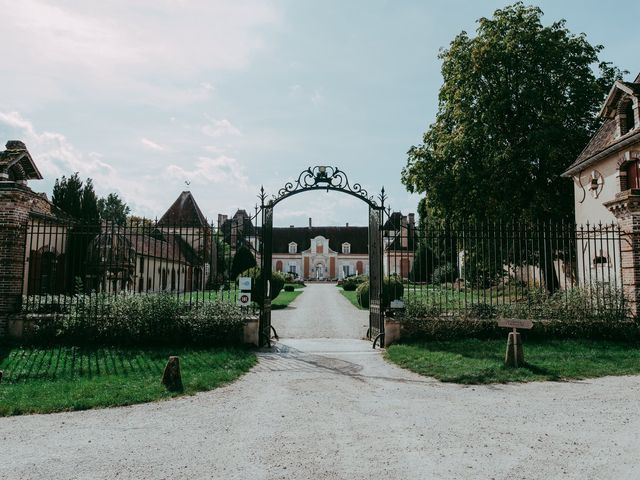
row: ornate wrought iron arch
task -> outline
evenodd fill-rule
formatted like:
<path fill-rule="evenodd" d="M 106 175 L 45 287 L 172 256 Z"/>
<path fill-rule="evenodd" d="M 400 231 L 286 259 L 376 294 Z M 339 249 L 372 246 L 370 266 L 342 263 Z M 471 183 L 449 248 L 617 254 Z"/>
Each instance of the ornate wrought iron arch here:
<path fill-rule="evenodd" d="M 368 248 L 369 252 L 369 329 L 367 334 L 373 341 L 374 349 L 378 339 L 383 343 L 384 335 L 384 313 L 382 305 L 383 277 L 384 273 L 383 262 L 384 249 L 382 235 L 383 223 L 385 211 L 386 194 L 383 186 L 379 195 L 373 197 L 358 183 L 351 184 L 345 172 L 336 167 L 328 166 L 314 166 L 302 171 L 295 182 L 289 182 L 268 200 L 265 190 L 261 187 L 259 198 L 261 202 L 260 209 L 256 208 L 256 219 L 261 211 L 260 244 L 258 250 L 260 254 L 262 296 L 260 305 L 259 338 L 259 346 L 271 346 L 271 332 L 275 333 L 271 324 L 270 280 L 272 276 L 273 240 L 273 211 L 275 206 L 283 200 L 299 193 L 310 191 L 337 191 L 353 196 L 368 204 L 369 210 Z"/>
<path fill-rule="evenodd" d="M 363 201 L 373 208 L 381 208 L 384 204 L 386 196 L 383 186 L 381 193 L 376 197 L 372 195 L 358 183 L 351 184 L 345 172 L 336 167 L 330 166 L 314 166 L 302 171 L 295 182 L 288 182 L 279 190 L 277 194 L 267 201 L 267 205 L 272 207 L 288 197 L 304 192 L 317 190 L 336 191 L 348 194 L 357 198 Z M 266 198 L 262 190 L 263 195 L 261 199 L 264 205 Z"/>

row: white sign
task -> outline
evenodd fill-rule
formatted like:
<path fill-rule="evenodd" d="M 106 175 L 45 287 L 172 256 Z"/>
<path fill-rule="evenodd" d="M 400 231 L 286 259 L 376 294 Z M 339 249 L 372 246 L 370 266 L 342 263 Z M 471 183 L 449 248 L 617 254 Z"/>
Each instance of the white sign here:
<path fill-rule="evenodd" d="M 243 291 L 250 291 L 251 289 L 251 277 L 240 277 L 239 280 L 239 289 Z"/>
<path fill-rule="evenodd" d="M 246 293 L 240 293 L 239 297 L 238 298 L 238 304 L 241 306 L 249 306 L 251 303 L 251 293 L 250 293 L 244 292 Z"/>
<path fill-rule="evenodd" d="M 402 300 L 393 300 L 392 302 L 391 300 L 390 307 L 393 309 L 400 309 L 404 308 L 404 301 Z"/>

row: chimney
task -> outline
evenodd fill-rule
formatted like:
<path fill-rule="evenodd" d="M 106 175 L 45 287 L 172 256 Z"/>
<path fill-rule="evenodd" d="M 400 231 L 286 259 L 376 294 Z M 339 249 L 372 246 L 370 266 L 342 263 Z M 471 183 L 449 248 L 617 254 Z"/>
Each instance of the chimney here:
<path fill-rule="evenodd" d="M 290 228 L 294 228 L 294 225 L 290 225 Z"/>
<path fill-rule="evenodd" d="M 413 213 L 409 213 L 408 216 L 408 220 L 410 228 L 415 226 L 415 214 Z"/>
<path fill-rule="evenodd" d="M 349 223 L 347 221 L 346 223 L 346 227 L 349 227 Z"/>
<path fill-rule="evenodd" d="M 313 227 L 312 226 L 312 219 L 313 218 L 309 217 L 309 228 Z"/>
<path fill-rule="evenodd" d="M 218 226 L 221 227 L 227 219 L 227 215 L 222 214 L 218 214 Z"/>
<path fill-rule="evenodd" d="M 401 217 L 401 226 L 400 231 L 401 241 L 401 245 L 404 249 L 408 247 L 408 233 L 407 216 L 403 215 Z"/>

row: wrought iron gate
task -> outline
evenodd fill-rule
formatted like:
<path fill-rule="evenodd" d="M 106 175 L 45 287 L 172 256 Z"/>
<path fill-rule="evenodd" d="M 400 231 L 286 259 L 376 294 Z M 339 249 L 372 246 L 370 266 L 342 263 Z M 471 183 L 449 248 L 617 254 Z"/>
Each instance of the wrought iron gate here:
<path fill-rule="evenodd" d="M 302 192 L 317 190 L 336 191 L 351 195 L 367 203 L 369 207 L 369 228 L 368 232 L 369 254 L 369 269 L 370 297 L 368 338 L 373 340 L 384 335 L 384 311 L 382 302 L 383 282 L 383 221 L 385 213 L 384 203 L 387 197 L 383 188 L 377 198 L 371 195 L 358 183 L 350 184 L 346 174 L 336 167 L 326 166 L 314 166 L 301 172 L 296 182 L 289 182 L 275 195 L 268 199 L 263 187 L 258 197 L 261 203 L 255 218 L 262 225 L 256 225 L 257 251 L 262 274 L 260 278 L 263 296 L 260 302 L 260 346 L 270 346 L 272 329 L 271 322 L 271 289 L 273 236 L 273 211 L 276 204 L 289 197 Z"/>

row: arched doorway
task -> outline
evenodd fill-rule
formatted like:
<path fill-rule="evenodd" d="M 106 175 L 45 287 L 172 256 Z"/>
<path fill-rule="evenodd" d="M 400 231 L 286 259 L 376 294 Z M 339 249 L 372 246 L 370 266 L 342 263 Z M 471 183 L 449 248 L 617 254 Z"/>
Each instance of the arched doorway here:
<path fill-rule="evenodd" d="M 384 312 L 382 307 L 383 259 L 382 229 L 386 195 L 383 187 L 379 196 L 372 196 L 358 183 L 351 184 L 346 174 L 336 167 L 326 166 L 310 167 L 299 174 L 297 181 L 288 183 L 269 199 L 262 187 L 259 196 L 261 203 L 256 219 L 260 215 L 261 223 L 258 252 L 260 252 L 261 278 L 261 291 L 265 293 L 260 303 L 259 342 L 261 346 L 270 345 L 272 328 L 271 321 L 270 279 L 272 275 L 273 233 L 273 212 L 276 205 L 289 197 L 304 192 L 315 191 L 336 191 L 356 197 L 368 205 L 368 241 L 370 288 L 369 317 L 368 337 L 374 341 L 384 336 Z M 316 279 L 322 269 L 323 278 L 330 273 L 326 271 L 326 265 L 311 264 Z M 305 256 L 305 276 L 307 273 L 307 260 Z"/>

